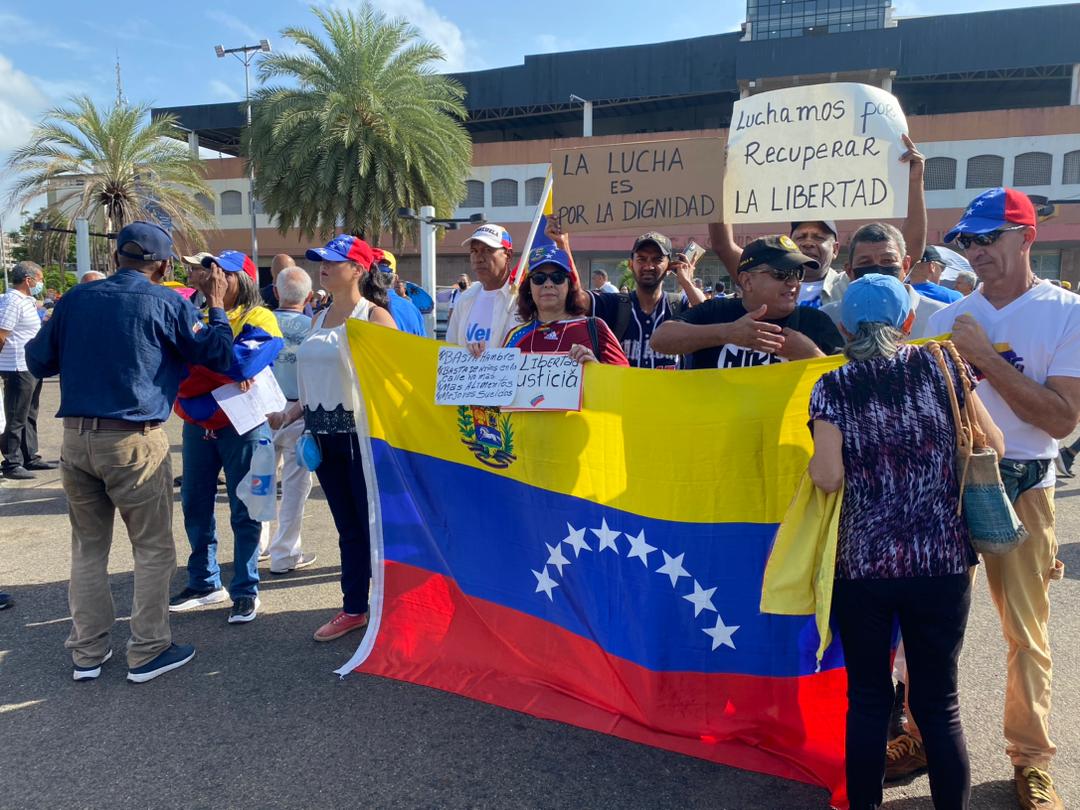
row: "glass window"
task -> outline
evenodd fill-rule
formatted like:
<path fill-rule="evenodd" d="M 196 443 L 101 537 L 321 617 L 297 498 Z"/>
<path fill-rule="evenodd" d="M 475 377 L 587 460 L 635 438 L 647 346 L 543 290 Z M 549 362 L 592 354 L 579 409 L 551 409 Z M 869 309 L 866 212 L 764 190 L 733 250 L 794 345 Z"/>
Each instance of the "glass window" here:
<path fill-rule="evenodd" d="M 1080 150 L 1068 152 L 1064 157 L 1064 161 L 1062 179 L 1062 184 L 1080 184 Z"/>
<path fill-rule="evenodd" d="M 545 181 L 545 177 L 529 178 L 525 184 L 525 204 L 532 206 L 538 205 L 540 201 L 540 197 L 543 191 Z"/>
<path fill-rule="evenodd" d="M 231 190 L 223 192 L 220 196 L 221 206 L 221 213 L 223 216 L 230 215 L 238 215 L 243 213 L 242 206 L 243 195 L 238 191 Z"/>
<path fill-rule="evenodd" d="M 1051 184 L 1052 157 L 1049 153 L 1037 152 L 1028 152 L 1016 156 L 1014 166 L 1013 185 L 1017 187 L 1047 185 Z"/>
<path fill-rule="evenodd" d="M 215 208 L 213 200 L 203 194 L 200 193 L 195 195 L 195 200 L 210 214 L 215 214 Z"/>
<path fill-rule="evenodd" d="M 249 191 L 248 198 L 249 206 L 253 213 L 258 214 L 263 214 L 264 212 L 263 206 L 260 200 L 252 197 L 251 193 Z"/>
<path fill-rule="evenodd" d="M 950 190 L 955 188 L 956 181 L 957 163 L 956 159 L 945 157 L 933 157 L 926 160 L 924 176 L 924 190 Z"/>
<path fill-rule="evenodd" d="M 1033 273 L 1040 278 L 1049 279 L 1060 279 L 1060 275 L 1061 255 L 1060 251 L 1045 253 L 1031 253 L 1031 263 Z"/>
<path fill-rule="evenodd" d="M 501 179 L 492 182 L 492 207 L 513 207 L 518 205 L 518 185 L 517 181 L 508 179 Z"/>
<path fill-rule="evenodd" d="M 468 180 L 466 183 L 466 196 L 460 207 L 465 208 L 484 208 L 484 183 L 476 180 Z"/>
<path fill-rule="evenodd" d="M 967 162 L 966 179 L 965 188 L 990 188 L 1003 185 L 1003 178 L 1004 158 L 996 155 L 981 155 L 970 158 Z"/>

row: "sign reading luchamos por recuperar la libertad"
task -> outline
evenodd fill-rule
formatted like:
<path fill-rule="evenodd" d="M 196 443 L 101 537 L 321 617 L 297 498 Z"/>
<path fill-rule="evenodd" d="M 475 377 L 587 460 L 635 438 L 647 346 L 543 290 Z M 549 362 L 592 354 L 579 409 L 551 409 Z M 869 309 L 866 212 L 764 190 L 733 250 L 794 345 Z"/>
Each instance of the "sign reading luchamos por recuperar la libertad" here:
<path fill-rule="evenodd" d="M 908 199 L 908 167 L 898 159 L 907 150 L 900 137 L 909 130 L 899 100 L 880 88 L 854 83 L 835 83 L 784 89 L 758 94 L 735 103 L 729 132 L 726 174 L 724 180 L 724 220 L 735 224 L 814 219 L 885 219 L 906 217 Z"/>

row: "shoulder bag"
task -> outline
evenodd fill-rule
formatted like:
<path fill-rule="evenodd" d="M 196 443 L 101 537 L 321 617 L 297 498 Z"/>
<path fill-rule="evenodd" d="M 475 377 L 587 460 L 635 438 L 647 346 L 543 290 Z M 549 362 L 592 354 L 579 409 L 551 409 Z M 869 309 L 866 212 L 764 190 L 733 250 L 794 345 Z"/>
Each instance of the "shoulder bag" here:
<path fill-rule="evenodd" d="M 997 452 L 987 445 L 985 434 L 978 425 L 974 403 L 970 396 L 975 382 L 969 378 L 966 364 L 950 341 L 929 341 L 924 346 L 934 357 L 943 374 L 956 430 L 956 468 L 960 489 L 960 497 L 957 509 L 964 516 L 973 548 L 979 553 L 1001 555 L 1018 547 L 1027 538 L 1027 531 L 1020 521 L 1002 483 Z M 963 412 L 959 407 L 951 371 L 943 356 L 943 349 L 949 352 L 962 380 L 967 383 L 968 391 Z"/>

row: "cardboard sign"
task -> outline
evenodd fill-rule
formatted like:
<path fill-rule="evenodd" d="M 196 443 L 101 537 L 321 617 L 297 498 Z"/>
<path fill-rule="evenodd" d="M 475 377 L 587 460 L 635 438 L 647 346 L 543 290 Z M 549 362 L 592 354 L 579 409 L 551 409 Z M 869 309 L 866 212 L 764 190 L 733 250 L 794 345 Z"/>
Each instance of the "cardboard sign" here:
<path fill-rule="evenodd" d="M 880 88 L 854 83 L 835 83 L 784 89 L 758 94 L 735 103 L 729 135 L 724 194 L 724 220 L 733 223 L 786 222 L 800 220 L 889 219 L 907 216 L 909 168 L 898 159 L 906 151 L 900 135 L 909 131 L 899 100 Z"/>
<path fill-rule="evenodd" d="M 582 402 L 583 367 L 564 353 L 522 353 L 518 365 L 516 393 L 511 404 L 503 411 L 580 411 Z"/>
<path fill-rule="evenodd" d="M 642 232 L 664 225 L 712 222 L 718 219 L 724 172 L 723 141 L 719 138 L 697 138 L 631 143 L 552 150 L 552 166 L 554 178 L 553 213 L 570 232 L 606 231 L 623 229 Z"/>
<path fill-rule="evenodd" d="M 465 348 L 441 347 L 439 353 L 436 380 L 435 401 L 436 405 L 463 405 L 496 406 L 509 405 L 514 399 L 518 381 L 520 352 L 517 348 L 490 349 L 478 358 L 474 358 Z"/>

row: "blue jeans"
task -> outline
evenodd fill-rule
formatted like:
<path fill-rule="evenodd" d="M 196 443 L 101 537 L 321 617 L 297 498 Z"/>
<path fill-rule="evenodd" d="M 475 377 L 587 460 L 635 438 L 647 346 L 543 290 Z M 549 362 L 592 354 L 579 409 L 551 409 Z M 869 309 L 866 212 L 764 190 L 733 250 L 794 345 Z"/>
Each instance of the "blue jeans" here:
<path fill-rule="evenodd" d="M 231 598 L 254 597 L 258 590 L 258 554 L 261 523 L 250 517 L 246 506 L 237 496 L 237 487 L 249 470 L 254 450 L 260 438 L 270 439 L 270 431 L 266 423 L 242 435 L 229 426 L 210 433 L 197 425 L 184 423 L 182 437 L 183 476 L 181 490 L 181 499 L 187 537 L 192 550 L 188 562 L 188 587 L 198 591 L 211 591 L 221 587 L 220 568 L 217 559 L 218 540 L 214 513 L 218 474 L 224 468 L 234 542 L 234 573 L 229 589 Z"/>

